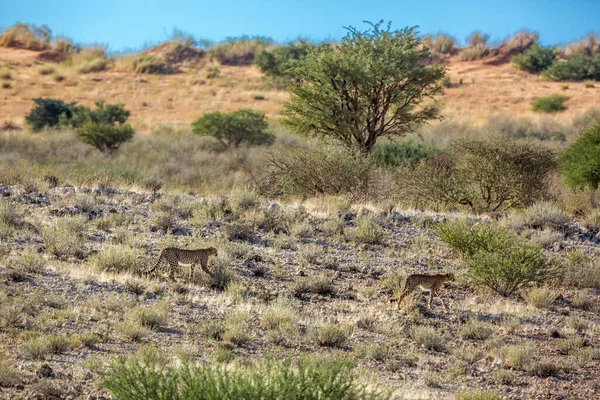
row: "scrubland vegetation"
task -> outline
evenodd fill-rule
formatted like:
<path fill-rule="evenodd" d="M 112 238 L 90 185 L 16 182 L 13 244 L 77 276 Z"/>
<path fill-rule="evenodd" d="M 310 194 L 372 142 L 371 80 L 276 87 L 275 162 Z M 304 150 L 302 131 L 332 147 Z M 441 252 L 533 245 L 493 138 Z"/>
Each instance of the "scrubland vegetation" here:
<path fill-rule="evenodd" d="M 0 46 L 35 50 L 48 59 L 31 68 L 36 78 L 70 83 L 128 75 L 123 91 L 145 79 L 186 79 L 186 85 L 235 88 L 229 68 L 244 68 L 255 63 L 263 74 L 252 82 L 279 91 L 288 86 L 285 108 L 267 111 L 246 104 L 197 110 L 169 125 L 146 120 L 143 127 L 135 117 L 146 108 L 99 95 L 91 102 L 79 102 L 56 91 L 28 99 L 23 126 L 7 123 L 0 130 L 0 391 L 9 398 L 198 398 L 333 399 L 428 398 L 481 399 L 563 397 L 593 398 L 599 390 L 597 365 L 600 360 L 600 221 L 596 198 L 600 173 L 600 111 L 591 104 L 565 118 L 575 94 L 529 93 L 524 109 L 553 113 L 545 116 L 473 115 L 471 120 L 454 119 L 442 90 L 459 90 L 470 82 L 454 82 L 448 59 L 512 62 L 527 75 L 541 73 L 541 79 L 593 80 L 598 48 L 592 39 L 561 49 L 541 48 L 535 35 L 524 31 L 494 47 L 484 33 L 474 32 L 463 49 L 448 35 L 421 38 L 410 28 L 396 31 L 377 23 L 363 31 L 351 29 L 340 45 L 276 44 L 262 37 L 242 37 L 217 44 L 203 43 L 180 31 L 170 41 L 139 54 L 109 57 L 101 49 L 76 46 L 66 39 L 53 39 L 50 30 L 19 24 L 2 33 Z M 211 277 L 197 269 L 191 282 L 188 267 L 181 267 L 173 284 L 162 269 L 154 279 L 142 276 L 165 246 L 186 248 L 217 247 L 219 255 L 210 259 Z M 388 303 L 410 273 L 454 272 L 456 280 L 440 290 L 448 311 L 435 298 L 431 311 L 419 290 L 405 299 L 400 309 Z M 4 83 L 19 85 L 25 65 L 6 63 L 0 74 Z M 152 103 L 151 94 L 137 100 Z"/>

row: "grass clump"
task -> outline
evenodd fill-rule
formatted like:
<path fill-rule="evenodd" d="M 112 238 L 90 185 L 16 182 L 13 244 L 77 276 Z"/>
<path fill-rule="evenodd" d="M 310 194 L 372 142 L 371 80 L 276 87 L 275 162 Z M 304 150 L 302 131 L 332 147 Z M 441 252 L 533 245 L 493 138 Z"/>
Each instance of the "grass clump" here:
<path fill-rule="evenodd" d="M 525 301 L 531 306 L 540 309 L 547 309 L 556 301 L 557 295 L 554 291 L 546 287 L 535 287 L 527 290 L 523 292 L 522 296 Z"/>
<path fill-rule="evenodd" d="M 132 69 L 135 73 L 144 74 L 153 74 L 160 75 L 173 73 L 172 72 L 171 68 L 160 58 L 148 55 L 141 54 L 132 60 Z"/>
<path fill-rule="evenodd" d="M 139 308 L 133 311 L 132 316 L 134 321 L 147 328 L 153 330 L 157 330 L 164 325 L 167 321 L 168 314 L 170 310 L 170 307 L 168 303 L 164 302 L 165 303 L 158 303 L 157 305 L 150 307 Z"/>
<path fill-rule="evenodd" d="M 372 244 L 381 244 L 385 237 L 385 233 L 379 224 L 371 218 L 363 217 L 358 220 L 356 225 L 356 229 L 354 233 L 354 240 L 359 243 Z"/>
<path fill-rule="evenodd" d="M 344 347 L 351 333 L 351 326 L 342 326 L 330 324 L 323 324 L 317 328 L 314 334 L 314 337 L 317 344 L 327 347 L 342 348 Z"/>
<path fill-rule="evenodd" d="M 62 217 L 49 226 L 42 228 L 41 235 L 46 245 L 46 250 L 58 258 L 77 257 L 81 258 L 85 255 L 86 231 L 86 222 L 84 218 L 78 217 Z"/>
<path fill-rule="evenodd" d="M 446 351 L 446 345 L 444 340 L 432 327 L 426 326 L 416 326 L 411 329 L 409 334 L 412 340 L 416 343 L 422 346 L 431 351 L 444 352 Z"/>
<path fill-rule="evenodd" d="M 7 355 L 2 351 L 0 354 L 0 371 L 3 371 L 0 375 L 0 387 L 11 387 L 21 383 L 21 375 L 19 371 L 13 365 L 11 361 Z"/>
<path fill-rule="evenodd" d="M 127 272 L 132 273 L 139 273 L 144 267 L 144 260 L 140 251 L 131 247 L 124 245 L 106 245 L 103 249 L 93 256 L 92 261 L 92 265 L 96 271 L 107 272 L 114 272 L 123 273 Z"/>
<path fill-rule="evenodd" d="M 558 94 L 553 95 L 544 97 L 539 97 L 535 98 L 532 108 L 532 110 L 536 112 L 549 113 L 554 113 L 566 110 L 567 108 L 564 104 L 570 97 Z"/>
<path fill-rule="evenodd" d="M 255 399 L 272 400 L 295 399 L 319 399 L 323 400 L 346 399 L 381 400 L 390 398 L 392 394 L 358 384 L 353 365 L 349 360 L 318 357 L 304 357 L 294 361 L 286 360 L 279 362 L 271 360 L 264 363 L 253 363 L 249 366 L 229 370 L 225 366 L 210 364 L 185 364 L 175 368 L 152 354 L 158 352 L 153 347 L 146 356 L 139 353 L 132 357 L 118 357 L 108 369 L 103 378 L 103 384 L 116 398 L 127 399 L 141 398 L 154 399 L 164 398 L 175 399 L 196 399 L 201 392 L 202 398 L 213 399 Z"/>
<path fill-rule="evenodd" d="M 47 262 L 45 258 L 32 248 L 29 248 L 21 253 L 20 255 L 12 258 L 9 264 L 16 269 L 21 270 L 27 273 L 39 273 L 45 270 L 47 265 Z"/>
<path fill-rule="evenodd" d="M 122 336 L 130 341 L 137 342 L 141 341 L 147 332 L 147 329 L 140 324 L 140 323 L 136 321 L 129 320 L 120 323 L 116 325 L 116 331 Z"/>
<path fill-rule="evenodd" d="M 482 341 L 487 339 L 493 335 L 494 331 L 489 325 L 484 323 L 478 322 L 474 320 L 470 320 L 468 323 L 462 326 L 459 332 L 460 337 L 466 339 Z"/>
<path fill-rule="evenodd" d="M 524 212 L 524 221 L 527 227 L 534 229 L 540 229 L 549 228 L 563 231 L 568 227 L 571 222 L 571 217 L 566 213 L 551 203 L 541 202 L 528 207 Z"/>

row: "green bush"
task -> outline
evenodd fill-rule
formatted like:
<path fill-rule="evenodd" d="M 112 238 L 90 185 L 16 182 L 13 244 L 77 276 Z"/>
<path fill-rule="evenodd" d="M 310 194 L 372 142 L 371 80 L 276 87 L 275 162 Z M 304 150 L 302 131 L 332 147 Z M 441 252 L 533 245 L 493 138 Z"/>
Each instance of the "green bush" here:
<path fill-rule="evenodd" d="M 211 136 L 219 141 L 223 150 L 233 148 L 237 148 L 243 143 L 251 146 L 270 145 L 274 143 L 275 137 L 273 134 L 267 133 L 268 123 L 263 112 L 247 109 L 240 109 L 230 113 L 215 112 L 206 114 L 192 123 L 192 131 L 196 134 L 202 136 Z"/>
<path fill-rule="evenodd" d="M 342 359 L 312 358 L 301 358 L 293 363 L 289 361 L 256 364 L 246 368 L 228 369 L 224 366 L 207 364 L 185 364 L 179 367 L 169 366 L 157 353 L 156 349 L 150 348 L 143 354 L 128 358 L 118 357 L 108 369 L 103 378 L 104 385 L 115 397 L 123 400 L 134 399 L 197 399 L 201 393 L 201 398 L 217 400 L 242 399 L 280 400 L 287 399 L 365 399 L 389 399 L 391 394 L 375 389 L 368 389 L 357 382 L 352 363 Z"/>
<path fill-rule="evenodd" d="M 440 153 L 438 149 L 426 143 L 414 141 L 413 139 L 398 143 L 382 143 L 375 146 L 372 152 L 372 157 L 376 165 L 388 167 L 394 167 L 406 164 L 412 165 L 423 159 L 428 158 Z"/>
<path fill-rule="evenodd" d="M 465 221 L 458 221 L 454 222 L 445 222 L 437 226 L 435 232 L 446 244 L 462 253 L 466 258 L 469 274 L 473 280 L 503 295 L 510 295 L 532 283 L 542 283 L 556 276 L 556 270 L 555 266 L 540 247 L 524 241 L 501 228 L 493 226 L 471 225 Z"/>
<path fill-rule="evenodd" d="M 528 49 L 528 50 L 521 54 L 516 55 L 512 57 L 513 64 L 519 69 L 534 73 L 543 71 L 552 65 L 556 54 L 553 48 L 544 48 L 535 43 Z"/>
<path fill-rule="evenodd" d="M 563 103 L 569 99 L 569 97 L 562 95 L 557 94 L 549 96 L 543 97 L 538 97 L 534 99 L 533 107 L 532 108 L 534 112 L 553 113 L 563 111 L 567 108 Z"/>
<path fill-rule="evenodd" d="M 255 63 L 264 74 L 275 76 L 287 76 L 287 70 L 291 65 L 292 61 L 300 59 L 305 56 L 308 50 L 311 46 L 307 41 L 299 41 L 298 43 L 279 46 L 272 50 L 262 50 L 256 57 Z"/>
<path fill-rule="evenodd" d="M 70 108 L 72 112 L 72 118 L 68 123 L 75 128 L 83 126 L 87 122 L 91 122 L 95 124 L 107 124 L 111 125 L 124 124 L 130 115 L 131 114 L 129 110 L 125 109 L 123 104 L 107 104 L 103 101 L 97 101 L 95 104 L 96 108 L 93 110 L 84 106 L 79 106 L 72 104 Z"/>
<path fill-rule="evenodd" d="M 49 98 L 35 98 L 33 100 L 36 105 L 25 118 L 26 123 L 28 124 L 32 131 L 36 132 L 41 130 L 46 127 L 53 127 L 59 124 L 62 118 L 70 119 L 72 116 L 71 108 L 75 103 L 68 104 L 63 102 L 62 100 Z"/>
<path fill-rule="evenodd" d="M 595 191 L 598 189 L 600 182 L 600 123 L 597 123 L 581 131 L 573 143 L 564 151 L 559 155 L 559 165 L 564 178 L 567 185 L 574 188 L 589 188 Z"/>
<path fill-rule="evenodd" d="M 591 80 L 600 80 L 600 55 L 596 55 L 592 58 L 587 57 L 584 53 L 577 53 L 565 60 L 556 60 L 549 68 L 544 71 L 543 76 L 550 80 L 559 81 L 580 81 L 588 79 Z"/>
<path fill-rule="evenodd" d="M 491 252 L 503 247 L 504 241 L 508 234 L 506 230 L 495 225 L 479 223 L 474 224 L 466 220 L 457 220 L 455 221 L 445 221 L 439 224 L 435 228 L 435 234 L 450 247 L 467 257 L 472 257 L 478 252 L 482 251 Z"/>

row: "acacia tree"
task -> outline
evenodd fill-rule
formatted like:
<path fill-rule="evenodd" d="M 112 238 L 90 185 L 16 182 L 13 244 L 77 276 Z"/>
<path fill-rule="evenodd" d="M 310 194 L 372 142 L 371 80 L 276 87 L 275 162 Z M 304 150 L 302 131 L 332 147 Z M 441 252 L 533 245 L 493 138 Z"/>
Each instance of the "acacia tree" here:
<path fill-rule="evenodd" d="M 426 62 L 430 56 L 430 51 L 416 35 L 415 27 L 392 31 L 389 24 L 383 29 L 381 21 L 377 24 L 369 23 L 371 28 L 363 32 L 350 27 L 347 34 L 337 46 L 322 46 L 309 48 L 306 56 L 292 63 L 288 73 L 297 81 L 289 87 L 290 99 L 283 107 L 283 124 L 294 133 L 335 139 L 347 147 L 358 149 L 364 155 L 369 154 L 380 136 L 403 136 L 412 131 L 419 124 L 439 117 L 436 107 L 422 103 L 427 98 L 431 98 L 442 90 L 441 83 L 446 74 L 445 68 L 439 65 L 428 66 Z"/>

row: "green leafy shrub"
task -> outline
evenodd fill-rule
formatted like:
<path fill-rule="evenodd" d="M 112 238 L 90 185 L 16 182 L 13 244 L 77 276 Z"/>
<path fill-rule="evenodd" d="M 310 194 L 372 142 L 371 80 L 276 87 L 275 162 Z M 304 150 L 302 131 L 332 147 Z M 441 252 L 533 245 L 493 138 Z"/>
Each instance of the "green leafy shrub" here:
<path fill-rule="evenodd" d="M 543 76 L 550 80 L 559 81 L 579 81 L 588 79 L 593 80 L 600 80 L 600 54 L 590 58 L 586 55 L 582 53 L 577 53 L 564 60 L 557 60 L 548 68 L 544 71 Z"/>
<path fill-rule="evenodd" d="M 125 124 L 116 126 L 109 124 L 95 124 L 91 122 L 88 122 L 76 129 L 77 137 L 84 143 L 92 145 L 103 153 L 111 153 L 118 149 L 122 144 L 131 140 L 135 133 L 134 129 L 128 124 Z"/>
<path fill-rule="evenodd" d="M 462 253 L 466 258 L 469 275 L 477 282 L 503 295 L 510 295 L 532 283 L 542 283 L 556 276 L 557 271 L 555 265 L 539 247 L 524 241 L 504 229 L 493 226 L 472 225 L 465 221 L 443 222 L 437 226 L 435 232 L 446 244 Z"/>
<path fill-rule="evenodd" d="M 316 358 L 301 358 L 295 361 L 257 363 L 247 368 L 228 369 L 224 366 L 207 364 L 185 364 L 179 367 L 172 367 L 156 355 L 157 351 L 146 349 L 146 355 L 142 354 L 129 358 L 118 357 L 108 369 L 103 378 L 104 386 L 116 397 L 123 400 L 142 398 L 151 400 L 160 399 L 172 399 L 176 400 L 197 399 L 199 394 L 204 398 L 217 400 L 242 399 L 280 400 L 287 399 L 320 399 L 324 400 L 351 399 L 376 400 L 390 398 L 392 394 L 376 389 L 368 389 L 357 382 L 352 363 L 342 359 Z"/>
<path fill-rule="evenodd" d="M 528 50 L 521 54 L 516 55 L 512 57 L 513 64 L 519 69 L 534 73 L 543 71 L 551 66 L 556 56 L 554 49 L 550 48 L 544 48 L 535 43 L 528 49 Z"/>
<path fill-rule="evenodd" d="M 103 100 L 96 102 L 96 109 L 92 110 L 82 106 L 72 106 L 73 113 L 73 117 L 69 124 L 75 127 L 75 133 L 80 140 L 95 147 L 103 153 L 111 153 L 118 149 L 122 144 L 131 140 L 135 133 L 134 129 L 128 124 L 124 123 L 130 115 L 130 111 L 126 110 L 122 104 L 106 104 Z"/>
<path fill-rule="evenodd" d="M 192 131 L 196 134 L 202 136 L 211 136 L 219 141 L 223 150 L 233 148 L 237 148 L 243 143 L 251 146 L 268 145 L 274 144 L 275 135 L 265 132 L 269 125 L 263 112 L 247 109 L 240 109 L 230 113 L 215 112 L 206 114 L 192 123 Z"/>
<path fill-rule="evenodd" d="M 406 164 L 414 164 L 423 159 L 431 157 L 439 153 L 440 151 L 434 147 L 428 144 L 411 140 L 407 140 L 399 143 L 382 143 L 375 146 L 372 153 L 372 157 L 376 165 L 388 167 L 394 167 Z"/>
<path fill-rule="evenodd" d="M 566 150 L 559 155 L 559 165 L 564 178 L 567 185 L 573 188 L 589 188 L 595 191 L 598 187 L 600 183 L 600 123 L 597 123 L 580 132 L 577 137 Z"/>
<path fill-rule="evenodd" d="M 103 101 L 97 101 L 95 104 L 96 108 L 94 110 L 84 106 L 71 105 L 72 118 L 69 124 L 75 128 L 83 126 L 85 123 L 90 122 L 96 124 L 107 124 L 111 125 L 124 124 L 130 115 L 131 114 L 129 110 L 125 109 L 123 104 L 108 104 Z"/>
<path fill-rule="evenodd" d="M 287 75 L 287 70 L 291 65 L 292 61 L 300 59 L 306 55 L 307 51 L 311 46 L 307 41 L 299 41 L 298 43 L 285 45 L 276 47 L 272 50 L 262 50 L 256 57 L 255 63 L 263 73 L 274 76 L 283 76 Z"/>
<path fill-rule="evenodd" d="M 71 106 L 72 107 L 74 103 L 68 104 L 63 102 L 62 100 L 49 98 L 35 98 L 34 100 L 35 106 L 25 118 L 26 123 L 28 124 L 32 131 L 36 132 L 41 130 L 46 127 L 52 127 L 57 126 L 62 118 L 70 119 L 72 116 Z"/>
<path fill-rule="evenodd" d="M 566 110 L 566 107 L 563 103 L 569 99 L 569 97 L 562 95 L 556 94 L 549 96 L 543 97 L 539 97 L 535 98 L 532 109 L 536 112 L 553 113 Z"/>

